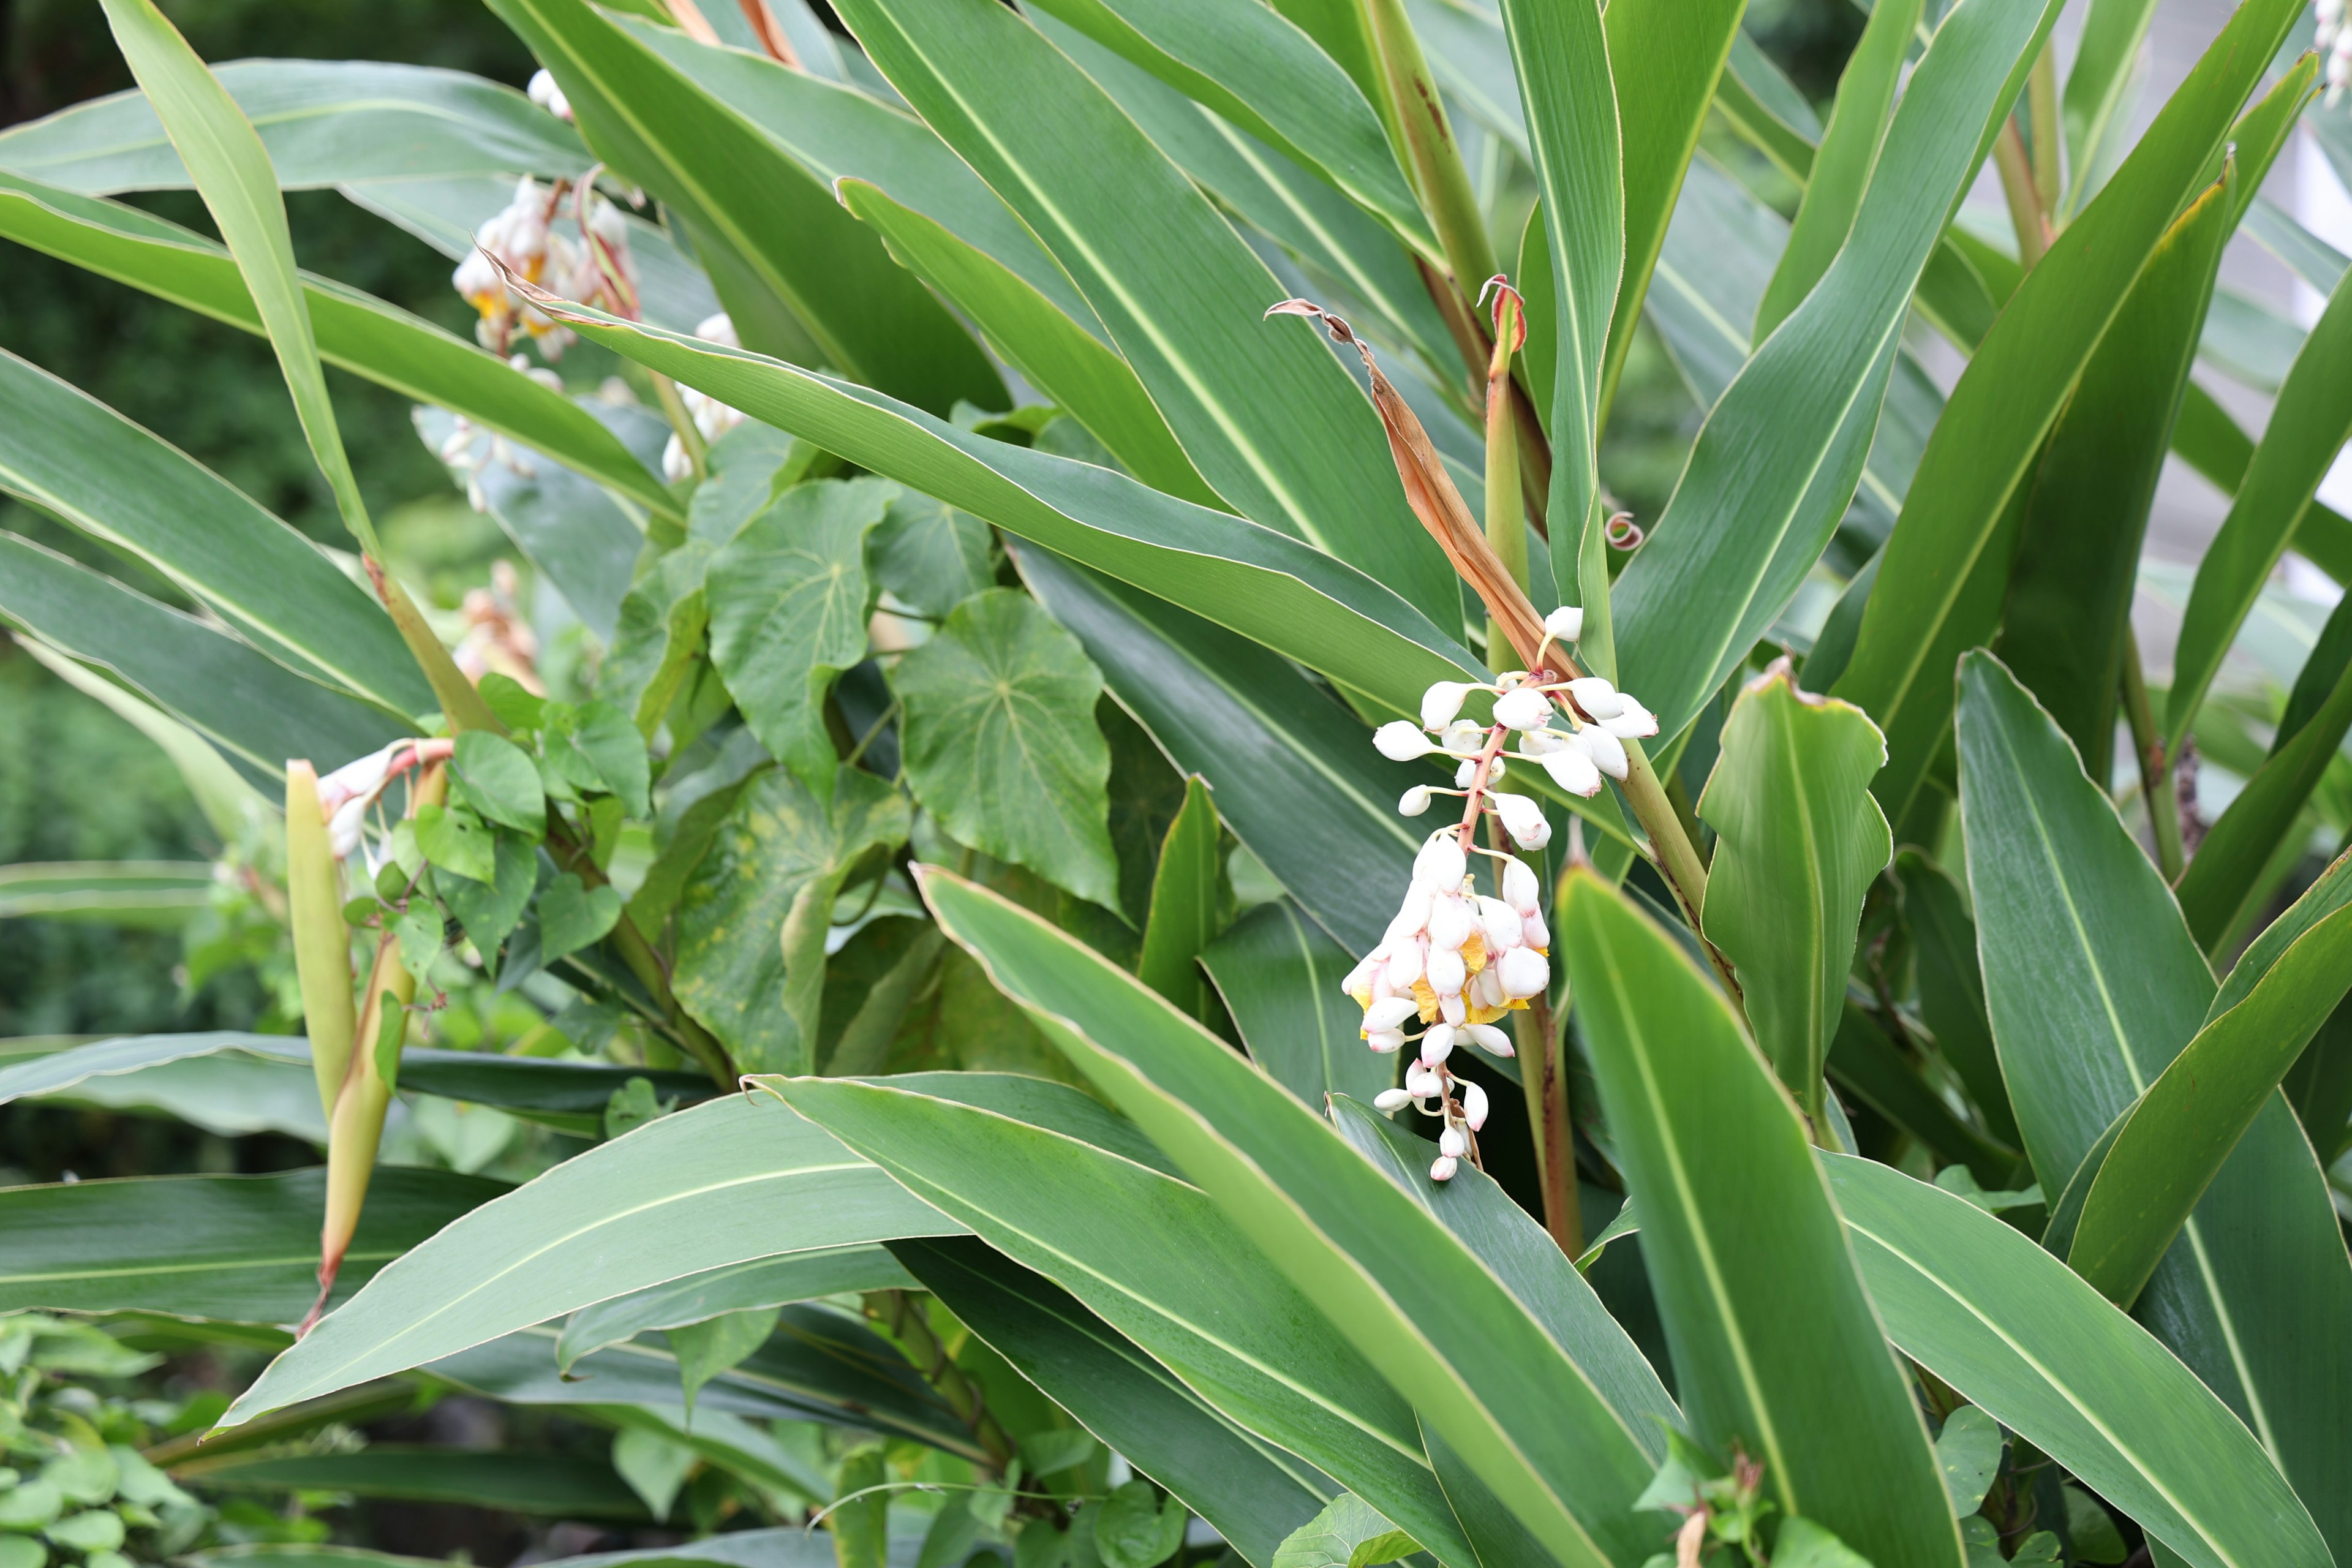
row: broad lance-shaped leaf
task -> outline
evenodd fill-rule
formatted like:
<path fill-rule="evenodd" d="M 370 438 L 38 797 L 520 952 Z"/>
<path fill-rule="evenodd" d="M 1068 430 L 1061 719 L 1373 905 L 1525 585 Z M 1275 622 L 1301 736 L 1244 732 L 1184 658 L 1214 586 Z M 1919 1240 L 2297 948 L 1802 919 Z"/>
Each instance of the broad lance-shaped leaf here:
<path fill-rule="evenodd" d="M 1006 902 L 933 868 L 921 872 L 926 895 L 950 937 L 982 955 L 992 978 L 1101 1090 L 1130 1115 L 1387 1377 L 1546 1552 L 1564 1564 L 1595 1563 L 1647 1550 L 1646 1531 L 1627 1512 L 1653 1468 L 1649 1457 L 1580 1368 L 1455 1237 L 1361 1160 L 1328 1124 L 1217 1039 L 1090 952 Z"/>
<path fill-rule="evenodd" d="M 1668 508 L 1614 589 L 1621 682 L 1657 711 L 1665 735 L 1685 727 L 1791 598 L 1847 509 L 1874 430 L 1910 296 L 1949 215 L 2056 16 L 2058 5 L 2011 0 L 1954 10 L 1916 69 L 1893 121 L 1847 243 L 1812 293 L 1757 353 L 1709 416 Z"/>
<path fill-rule="evenodd" d="M 1892 853 L 1891 834 L 1867 786 L 1885 758 L 1884 742 L 1865 714 L 1849 704 L 1801 692 L 1784 660 L 1743 688 L 1722 728 L 1719 755 L 1697 809 L 1719 835 L 1706 891 L 1703 922 L 1707 938 L 1733 961 L 1756 1041 L 1813 1125 L 1823 1117 L 1822 1068 L 1838 1022 L 1864 894 Z"/>
<path fill-rule="evenodd" d="M 820 795 L 830 794 L 838 753 L 824 728 L 824 707 L 835 678 L 866 656 L 867 610 L 872 595 L 864 571 L 865 541 L 898 491 L 885 480 L 820 480 L 793 487 L 727 542 L 711 562 L 707 575 L 711 657 L 751 729 L 767 749 Z"/>
<path fill-rule="evenodd" d="M 2322 1500 L 2295 1494 L 2239 1418 L 2158 1341 L 2012 1226 L 1960 1198 L 1870 1161 L 1827 1152 L 1819 1156 L 1844 1220 L 1863 1279 L 1896 1346 L 2060 1464 L 2197 1568 L 2237 1568 L 2260 1563 L 2317 1568 L 2332 1560 L 2305 1506 Z"/>
<path fill-rule="evenodd" d="M 510 87 L 453 69 L 364 60 L 248 59 L 223 63 L 213 74 L 256 129 L 283 189 L 308 189 L 374 177 L 402 178 L 467 173 L 511 177 L 518 173 L 578 177 L 593 162 L 574 132 Z M 95 98 L 0 134 L 0 166 L 53 185 L 89 195 L 189 187 L 191 176 L 143 93 L 132 90 Z"/>
<path fill-rule="evenodd" d="M 2060 721 L 2095 777 L 2109 777 L 2126 645 L 2124 634 L 2149 511 L 2228 234 L 2232 180 L 2225 164 L 2225 178 L 2208 189 L 2161 238 L 2056 423 L 2034 476 L 2008 586 L 2000 651 L 2012 671 Z"/>
<path fill-rule="evenodd" d="M 2159 875 L 2053 723 L 1991 656 L 1978 652 L 1961 661 L 1958 736 L 1961 805 L 1990 1022 L 2025 1146 L 2046 1191 L 2063 1190 L 2104 1132 L 2166 1069 L 2206 1020 L 2216 986 Z M 2331 1481 L 2352 1466 L 2352 1274 L 2321 1170 L 2287 1106 L 2273 1096 L 2255 1115 L 2142 1293 L 2136 1311 L 2251 1427 L 2302 1497 L 2339 1556 L 2352 1551 L 2352 1496 Z"/>
<path fill-rule="evenodd" d="M 650 470 L 593 415 L 473 344 L 345 285 L 305 272 L 299 276 L 323 360 L 414 399 L 442 407 L 562 461 L 660 516 L 683 516 L 678 504 Z M 134 208 L 0 174 L 0 235 L 246 331 L 258 332 L 262 323 L 233 258 L 210 239 Z M 353 624 L 352 637 L 369 636 Z"/>
<path fill-rule="evenodd" d="M 761 315 L 728 299 L 730 276 L 792 312 L 792 325 L 840 373 L 942 414 L 960 398 L 993 410 L 1007 401 L 1000 379 L 972 339 L 917 279 L 889 260 L 877 237 L 840 207 L 828 185 L 813 178 L 737 110 L 706 92 L 613 17 L 581 0 L 499 0 L 498 10 L 561 84 L 591 149 L 671 206 L 680 209 L 726 253 L 705 257 L 746 341 L 761 342 Z"/>
<path fill-rule="evenodd" d="M 773 767 L 752 775 L 688 875 L 678 902 L 674 988 L 679 1000 L 725 1044 L 744 1071 L 813 1071 L 823 1012 L 826 942 L 835 899 L 847 878 L 870 854 L 904 842 L 910 820 L 907 801 L 884 780 L 858 769 L 840 769 L 828 801 L 787 770 Z"/>
<path fill-rule="evenodd" d="M 2070 1266 L 2110 1299 L 2130 1305 L 2214 1175 L 2307 1044 L 2352 985 L 2352 910 L 2339 910 L 2295 940 L 2242 1002 L 2207 1025 L 2136 1102 L 2091 1183 L 2067 1257 Z"/>
<path fill-rule="evenodd" d="M 1076 283 L 1210 484 L 1245 515 L 1326 549 L 1389 584 L 1443 625 L 1460 596 L 1455 579 L 1398 493 L 1378 422 L 1347 372 L 1297 322 L 1265 322 L 1263 312 L 1288 292 L 1199 191 L 1086 74 L 1013 11 L 937 0 L 849 0 L 841 13 L 886 76 L 1025 221 Z"/>
<path fill-rule="evenodd" d="M 103 1180 L 0 1190 L 0 1220 L 11 1240 L 0 1270 L 0 1310 L 146 1311 L 194 1319 L 290 1324 L 317 1295 L 319 1219 L 327 1184 L 323 1167 L 263 1176 L 183 1176 Z M 389 1167 L 376 1173 L 373 1194 L 337 1280 L 337 1301 L 346 1299 L 382 1268 L 508 1189 L 500 1183 L 446 1172 Z"/>
<path fill-rule="evenodd" d="M 844 458 L 1179 605 L 1283 653 L 1399 713 L 1414 712 L 1429 682 L 1479 668 L 1470 654 L 1381 582 L 1279 532 L 1168 496 L 1097 467 L 973 435 L 877 393 L 759 355 L 614 318 L 535 292 L 530 299 L 586 337 Z"/>
<path fill-rule="evenodd" d="M 1370 1050 L 1363 1038 L 1361 1015 L 1339 986 L 1356 960 L 1289 899 L 1253 909 L 1202 952 L 1201 959 L 1253 1058 L 1312 1109 L 1323 1105 L 1327 1095 L 1339 1092 L 1367 1102 L 1395 1081 L 1396 1063 Z"/>
<path fill-rule="evenodd" d="M 1218 932 L 1221 866 L 1218 853 L 1220 826 L 1210 788 L 1198 774 L 1186 778 L 1183 802 L 1160 845 L 1138 965 L 1139 978 L 1181 1008 L 1208 1021 L 1211 1017 L 1205 984 L 1196 962 Z"/>
<path fill-rule="evenodd" d="M 408 721 L 286 668 L 240 640 L 15 534 L 0 532 L 0 616 L 75 658 L 110 671 L 208 739 L 258 784 L 281 791 L 284 762 L 290 757 L 331 759 L 330 767 L 373 751 L 412 731 Z"/>
<path fill-rule="evenodd" d="M 1075 638 L 1024 594 L 994 588 L 960 604 L 926 644 L 901 658 L 890 682 L 905 710 L 901 744 L 907 778 L 917 800 L 960 842 L 1023 866 L 1105 908 L 1118 909 L 1118 871 L 1108 826 L 1109 753 L 1094 717 L 1103 679 Z"/>
<path fill-rule="evenodd" d="M 334 1313 L 268 1368 L 223 1419 L 227 1426 L 385 1373 L 430 1362 L 593 1303 L 735 1261 L 902 1236 L 959 1234 L 963 1227 L 909 1197 L 902 1188 L 825 1134 L 773 1103 L 732 1097 L 655 1121 L 571 1160 L 440 1233 Z"/>
<path fill-rule="evenodd" d="M 1874 788 L 1892 819 L 1900 819 L 1924 777 L 1949 720 L 1950 667 L 1963 649 L 1984 640 L 1998 620 L 2000 584 L 2013 549 L 2019 490 L 2071 388 L 2130 292 L 2130 283 L 2199 184 L 2297 9 L 2289 0 L 2257 0 L 2239 10 L 2107 187 L 2025 279 L 1971 360 L 1927 447 L 1872 591 L 1853 659 L 1835 689 L 1869 711 L 1888 738 L 1891 763 Z M 2249 156 L 2276 143 L 2258 133 L 2260 122 L 2300 100 L 2305 77 L 2291 72 L 2238 128 Z M 2237 177 L 2257 184 L 2265 171 L 2249 162 Z"/>
<path fill-rule="evenodd" d="M 2064 86 L 2062 135 L 2070 167 L 2070 181 L 2060 212 L 2072 215 L 2096 191 L 2103 170 L 2117 161 L 2121 131 L 2116 122 L 2134 88 L 2143 42 L 2155 9 L 2155 0 L 2095 0 L 2084 18 L 2075 59 Z"/>
<path fill-rule="evenodd" d="M 0 353 L 0 488 L 142 559 L 230 620 L 254 643 L 303 673 L 324 678 L 391 711 L 429 712 L 437 703 L 391 624 L 361 589 L 310 542 L 185 454 L 64 382 L 12 354 Z M 350 759 L 320 756 L 321 772 Z"/>
<path fill-rule="evenodd" d="M 680 1328 L 726 1313 L 776 1307 L 826 1295 L 914 1286 L 913 1278 L 879 1245 L 863 1243 L 746 1260 L 688 1276 L 582 1309 L 566 1320 L 553 1352 L 559 1372 L 570 1373 L 573 1363 L 648 1331 Z"/>
<path fill-rule="evenodd" d="M 0 919 L 36 916 L 85 920 L 113 924 L 177 929 L 196 910 L 209 906 L 215 880 L 210 861 L 136 860 L 31 862 L 0 868 Z"/>
<path fill-rule="evenodd" d="M 1111 1154 L 1073 1130 L 959 1103 L 961 1075 L 941 1075 L 923 1095 L 887 1080 L 797 1079 L 774 1084 L 775 1090 L 1021 1265 L 1045 1273 L 1232 1419 L 1283 1446 L 1383 1508 L 1452 1565 L 1475 1563 L 1422 1453 L 1411 1407 L 1382 1376 L 1378 1363 L 1332 1327 L 1205 1194 L 1170 1173 Z"/>
<path fill-rule="evenodd" d="M 1763 1467 L 1765 1491 L 1785 1513 L 1818 1521 L 1874 1563 L 1960 1563 L 1961 1546 L 1928 1438 L 1867 1299 L 1796 1108 L 1741 1031 L 1719 991 L 1668 936 L 1588 869 L 1571 869 L 1559 901 L 1557 934 L 1621 1166 L 1643 1211 L 1643 1253 L 1674 1355 L 1678 1394 L 1695 1436 L 1722 1455 L 1738 1446 Z"/>

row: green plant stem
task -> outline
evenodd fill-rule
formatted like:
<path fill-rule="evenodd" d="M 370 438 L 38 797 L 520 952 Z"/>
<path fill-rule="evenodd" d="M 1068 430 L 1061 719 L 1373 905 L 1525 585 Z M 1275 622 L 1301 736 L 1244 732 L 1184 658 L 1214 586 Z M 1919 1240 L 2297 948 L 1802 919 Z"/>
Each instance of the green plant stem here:
<path fill-rule="evenodd" d="M 442 706 L 443 716 L 453 733 L 479 729 L 503 736 L 505 727 L 463 673 L 399 583 L 373 554 L 363 554 L 362 563 L 378 596 Z"/>
<path fill-rule="evenodd" d="M 1654 863 L 1674 895 L 1690 928 L 1698 938 L 1745 1025 L 1744 995 L 1727 960 L 1703 935 L 1702 918 L 1708 871 L 1638 740 L 1628 740 L 1623 742 L 1630 769 L 1622 788 L 1639 823 L 1651 840 Z"/>
<path fill-rule="evenodd" d="M 1514 363 L 1510 383 L 1523 495 L 1528 519 L 1548 541 L 1547 510 L 1551 468 L 1549 439 L 1525 384 L 1525 361 Z M 1417 255 L 1413 259 L 1426 291 L 1461 353 L 1474 392 L 1482 383 L 1491 354 L 1491 341 L 1444 274 Z"/>
<path fill-rule="evenodd" d="M 2178 881 L 2186 866 L 2180 820 L 2170 762 L 2152 707 L 2135 632 L 2126 625 L 2122 677 L 2122 698 L 2142 782 L 2143 798 L 2148 812 L 2158 868 L 2168 883 Z"/>
<path fill-rule="evenodd" d="M 1497 270 L 1491 243 L 1468 172 L 1448 123 L 1436 85 L 1401 0 L 1360 0 L 1366 29 L 1390 92 L 1412 173 L 1454 278 L 1454 289 L 1467 305 L 1475 300 L 1476 288 Z"/>
<path fill-rule="evenodd" d="M 707 445 L 698 427 L 687 409 L 673 380 L 663 373 L 649 373 L 658 400 L 690 463 L 694 477 L 698 481 L 707 477 Z"/>
<path fill-rule="evenodd" d="M 2032 136 L 2032 165 L 2042 216 L 2046 224 L 2052 219 L 2063 176 L 2061 166 L 2062 127 L 2054 61 L 2054 40 L 2046 43 L 2030 73 L 2028 88 L 2029 116 Z"/>
<path fill-rule="evenodd" d="M 1524 595 L 1529 586 L 1523 489 L 1511 369 L 1515 342 L 1521 330 L 1517 297 L 1507 293 L 1496 304 L 1497 332 L 1486 374 L 1485 532 L 1508 575 Z M 1503 623 L 1489 617 L 1487 647 L 1491 651 L 1509 645 Z"/>
<path fill-rule="evenodd" d="M 2048 248 L 2049 236 L 2044 212 L 2044 200 L 2038 188 L 2030 156 L 2013 117 L 2004 121 L 1994 145 L 1994 158 L 2019 247 L 2019 260 L 2025 270 L 2030 272 Z"/>
<path fill-rule="evenodd" d="M 1556 1016 L 1547 995 L 1533 996 L 1516 1028 L 1523 1088 L 1538 1156 L 1546 1229 L 1569 1258 L 1580 1257 L 1585 1245 L 1579 1198 L 1564 1039 L 1559 1022 L 1566 1010 Z"/>
<path fill-rule="evenodd" d="M 896 1342 L 919 1372 L 973 1435 L 1001 1474 L 1014 1457 L 1014 1444 L 987 1407 L 982 1392 L 956 1364 L 930 1326 L 922 1305 L 903 1289 L 892 1289 L 864 1293 L 864 1312 Z"/>

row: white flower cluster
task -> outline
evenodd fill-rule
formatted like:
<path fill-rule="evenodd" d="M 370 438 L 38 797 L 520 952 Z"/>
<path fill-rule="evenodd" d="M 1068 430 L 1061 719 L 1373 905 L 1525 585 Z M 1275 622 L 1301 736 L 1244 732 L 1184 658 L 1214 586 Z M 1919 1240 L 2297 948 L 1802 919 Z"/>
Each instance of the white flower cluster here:
<path fill-rule="evenodd" d="M 361 847 L 365 836 L 366 816 L 392 781 L 407 771 L 446 760 L 454 754 L 454 741 L 446 738 L 404 739 L 346 763 L 317 780 L 321 814 L 328 823 L 331 852 L 341 859 Z M 377 868 L 372 863 L 369 868 L 372 875 Z"/>
<path fill-rule="evenodd" d="M 530 78 L 527 87 L 527 94 L 530 101 L 556 117 L 568 122 L 573 121 L 574 117 L 567 98 L 548 70 L 541 68 Z"/>
<path fill-rule="evenodd" d="M 706 444 L 712 443 L 740 424 L 744 416 L 741 412 L 681 383 L 677 393 Z M 696 337 L 730 348 L 741 347 L 730 317 L 723 312 L 709 317 L 697 326 Z M 690 459 L 678 435 L 671 435 L 663 456 L 664 478 L 673 482 L 684 479 L 692 471 Z"/>
<path fill-rule="evenodd" d="M 2330 104 L 2340 97 L 2352 79 L 2352 30 L 2346 27 L 2346 0 L 2315 0 L 2316 32 L 2314 47 L 2325 55 L 2325 79 Z"/>
<path fill-rule="evenodd" d="M 637 310 L 636 279 L 625 220 L 618 207 L 590 188 L 574 203 L 583 230 L 579 243 L 552 226 L 570 183 L 561 180 L 547 187 L 527 175 L 520 179 L 509 205 L 483 224 L 476 236 L 476 245 L 452 274 L 452 284 L 478 310 L 477 337 L 485 346 L 504 353 L 518 323 L 550 361 L 559 358 L 574 335 L 540 310 L 512 298 L 500 269 L 569 299 L 599 304 L 634 320 Z"/>
<path fill-rule="evenodd" d="M 465 477 L 467 500 L 476 512 L 488 512 L 488 502 L 480 474 L 493 464 L 525 480 L 536 478 L 538 470 L 528 454 L 495 432 L 458 414 L 436 453 L 444 463 Z M 509 357 L 509 365 L 551 390 L 562 392 L 562 383 L 553 371 L 530 365 L 526 356 L 519 353 Z"/>
<path fill-rule="evenodd" d="M 1563 679 L 1540 670 L 1507 672 L 1494 685 L 1437 682 L 1423 697 L 1420 726 L 1400 720 L 1376 731 L 1375 745 L 1387 757 L 1402 762 L 1435 753 L 1457 760 L 1454 788 L 1414 785 L 1399 801 L 1402 815 L 1420 816 L 1440 795 L 1465 800 L 1461 821 L 1431 835 L 1416 856 L 1408 893 L 1380 944 L 1351 971 L 1342 986 L 1365 1009 L 1361 1035 L 1372 1050 L 1387 1053 L 1420 1042 L 1402 1087 L 1378 1097 L 1379 1109 L 1393 1111 L 1408 1104 L 1445 1121 L 1431 1175 L 1441 1182 L 1454 1175 L 1486 1116 L 1486 1097 L 1477 1085 L 1456 1079 L 1445 1064 L 1457 1045 L 1469 1043 L 1502 1058 L 1513 1055 L 1513 1041 L 1495 1023 L 1545 993 L 1549 984 L 1549 944 L 1536 873 L 1516 856 L 1478 845 L 1475 829 L 1490 812 L 1519 850 L 1540 850 L 1550 840 L 1549 822 L 1533 797 L 1496 788 L 1509 759 L 1538 764 L 1563 788 L 1590 797 L 1600 791 L 1603 775 L 1623 779 L 1629 769 L 1622 741 L 1656 733 L 1656 719 L 1643 706 L 1596 676 Z M 1547 617 L 1538 664 L 1554 642 L 1576 641 L 1583 626 L 1581 611 L 1565 606 Z M 1481 895 L 1468 876 L 1468 856 L 1475 851 L 1496 859 L 1499 898 Z M 1459 715 L 1473 690 L 1494 695 L 1493 721 L 1484 725 Z"/>

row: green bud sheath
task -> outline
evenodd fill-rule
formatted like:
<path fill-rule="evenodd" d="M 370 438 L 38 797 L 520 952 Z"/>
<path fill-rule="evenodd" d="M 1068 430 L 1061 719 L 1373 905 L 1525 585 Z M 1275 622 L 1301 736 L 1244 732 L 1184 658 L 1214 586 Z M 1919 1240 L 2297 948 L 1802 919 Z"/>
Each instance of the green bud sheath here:
<path fill-rule="evenodd" d="M 350 1061 L 356 1027 L 349 931 L 342 916 L 341 879 L 320 801 L 316 772 L 309 761 L 289 761 L 287 765 L 287 858 L 289 919 L 299 979 L 322 1108 L 331 1117 Z"/>

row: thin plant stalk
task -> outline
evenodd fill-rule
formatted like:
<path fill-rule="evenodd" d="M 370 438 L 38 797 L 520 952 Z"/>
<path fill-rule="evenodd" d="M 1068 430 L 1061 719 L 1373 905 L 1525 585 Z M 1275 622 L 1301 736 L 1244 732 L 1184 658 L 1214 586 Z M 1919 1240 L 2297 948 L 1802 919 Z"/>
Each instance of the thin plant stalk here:
<path fill-rule="evenodd" d="M 1391 98 L 1393 114 L 1412 174 L 1453 276 L 1456 291 L 1469 303 L 1471 280 L 1490 278 L 1496 270 L 1493 250 L 1474 186 L 1444 111 L 1439 91 L 1401 0 L 1361 0 L 1363 20 Z"/>
<path fill-rule="evenodd" d="M 1564 1039 L 1559 1024 L 1567 1009 L 1555 1013 L 1547 995 L 1534 996 L 1515 1027 L 1522 1079 L 1538 1159 L 1546 1230 L 1571 1260 L 1581 1254 L 1585 1244 L 1576 1170 Z"/>
<path fill-rule="evenodd" d="M 1485 535 L 1511 581 L 1525 594 L 1528 587 L 1528 557 L 1512 372 L 1513 356 L 1524 343 L 1527 331 L 1522 299 L 1498 274 L 1486 284 L 1493 300 L 1493 344 L 1486 379 Z M 1487 644 L 1490 656 L 1508 640 L 1500 621 L 1490 619 Z"/>
<path fill-rule="evenodd" d="M 2029 118 L 2032 136 L 2032 163 L 2043 224 L 2051 224 L 2062 181 L 2062 124 L 2054 63 L 2055 39 L 2046 42 L 2031 72 L 2028 84 Z"/>
<path fill-rule="evenodd" d="M 2178 882 L 2185 867 L 2184 843 L 2171 763 L 2152 708 L 2136 634 L 2127 625 L 2121 681 L 2123 703 L 2141 779 L 2143 798 L 2149 815 L 2158 866 L 2168 883 Z"/>
<path fill-rule="evenodd" d="M 2039 189 L 2031 157 L 2013 117 L 2004 121 L 1994 145 L 1994 158 L 2019 247 L 2019 259 L 2023 269 L 2031 271 L 2046 251 L 2052 239 L 2043 198 Z"/>

